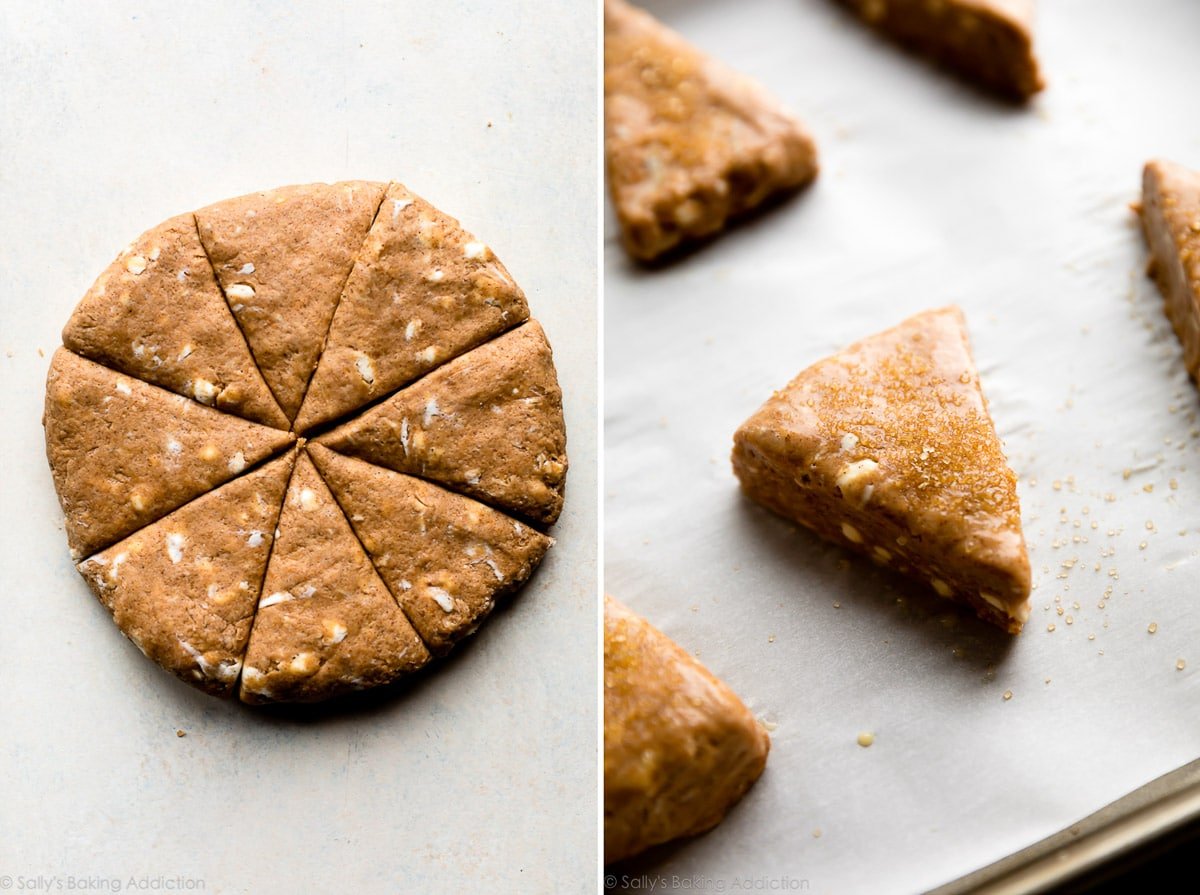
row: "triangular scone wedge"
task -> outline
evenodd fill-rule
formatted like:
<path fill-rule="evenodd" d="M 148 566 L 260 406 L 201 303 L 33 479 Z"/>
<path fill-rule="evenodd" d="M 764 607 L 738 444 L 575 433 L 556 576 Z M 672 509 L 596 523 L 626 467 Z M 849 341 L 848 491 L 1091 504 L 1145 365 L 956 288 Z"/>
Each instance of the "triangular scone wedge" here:
<path fill-rule="evenodd" d="M 919 314 L 890 330 L 867 339 L 809 367 L 763 405 L 734 435 L 733 466 L 745 492 L 757 502 L 833 541 L 928 584 L 939 595 L 966 603 L 985 619 L 1017 634 L 1028 617 L 1031 573 L 1021 526 L 1015 475 L 1008 466 L 981 390 L 961 311 L 952 306 Z"/>
<path fill-rule="evenodd" d="M 394 182 L 359 254 L 336 311 L 327 342 L 295 425 L 298 432 L 337 418 L 391 392 L 450 359 L 529 318 L 525 296 L 487 246 L 462 229 L 458 222 Z"/>
<path fill-rule="evenodd" d="M 608 179 L 626 250 L 637 259 L 650 261 L 684 242 L 705 238 L 721 230 L 730 218 L 745 213 L 775 194 L 795 189 L 811 181 L 818 172 L 815 146 L 804 127 L 758 84 L 704 54 L 647 13 L 621 0 L 604 0 L 605 147 Z"/>
<path fill-rule="evenodd" d="M 842 4 L 851 7 L 863 21 L 888 37 L 1004 97 L 1023 102 L 1044 88 L 1044 84 L 1033 48 L 1034 0 L 839 0 Z"/>
<path fill-rule="evenodd" d="M 289 420 L 295 417 L 318 358 L 343 287 L 382 199 L 384 183 L 353 181 L 340 183 L 289 186 L 223 201 L 195 212 L 200 237 L 230 307 L 273 394 Z"/>
<path fill-rule="evenodd" d="M 114 371 L 60 348 L 54 355 L 48 375 L 44 418 L 47 454 L 64 516 L 73 559 L 84 559 L 287 447 L 294 439 L 290 433 L 237 418 Z"/>
<path fill-rule="evenodd" d="M 431 652 L 442 655 L 477 628 L 501 597 L 516 590 L 529 578 L 554 540 L 482 503 L 422 480 L 344 456 L 315 444 L 309 446 L 311 457 L 341 507 L 376 568 Z"/>
<path fill-rule="evenodd" d="M 1200 173 L 1168 161 L 1156 160 L 1145 165 L 1143 177 L 1143 199 L 1140 211 L 1143 227 L 1151 253 L 1149 272 L 1154 277 L 1165 299 L 1165 311 L 1183 347 L 1186 368 L 1196 381 L 1200 383 Z"/>
<path fill-rule="evenodd" d="M 306 454 L 301 452 L 288 487 L 242 673 L 240 695 L 243 702 L 314 701 L 351 691 L 385 684 L 425 665 L 431 656 L 372 566 L 345 517 Z"/>
<path fill-rule="evenodd" d="M 191 502 L 82 563 L 77 567 L 102 603 L 110 610 L 119 629 L 146 655 L 188 683 L 216 695 L 231 695 L 239 675 L 282 503 L 295 458 L 293 451 Z"/>
<path fill-rule="evenodd" d="M 170 219 L 140 236 L 116 258 L 82 298 L 62 333 L 63 343 L 70 350 L 127 374 L 222 410 L 286 430 L 288 422 L 266 385 L 215 280 L 211 267 L 200 242 L 192 213 Z"/>
<path fill-rule="evenodd" d="M 550 349 L 540 325 L 533 320 L 451 361 L 369 411 L 316 440 L 326 447 L 394 470 L 427 478 L 500 508 L 543 524 L 552 524 L 560 514 L 567 463 L 561 396 Z"/>
<path fill-rule="evenodd" d="M 604 863 L 616 862 L 671 839 L 703 833 L 715 826 L 763 773 L 770 744 L 769 737 L 737 695 L 672 640 L 615 599 L 606 596 L 604 626 Z"/>

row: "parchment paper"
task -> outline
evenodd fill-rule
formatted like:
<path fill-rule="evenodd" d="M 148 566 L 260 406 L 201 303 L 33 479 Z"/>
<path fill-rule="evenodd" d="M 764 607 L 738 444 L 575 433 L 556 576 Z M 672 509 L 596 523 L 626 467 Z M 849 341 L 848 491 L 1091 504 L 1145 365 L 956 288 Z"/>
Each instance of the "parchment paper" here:
<path fill-rule="evenodd" d="M 620 870 L 608 884 L 725 890 L 760 879 L 778 891 L 914 893 L 951 880 L 1063 828 L 1132 789 L 1200 755 L 1200 616 L 1197 611 L 1200 540 L 1200 405 L 1144 267 L 1146 253 L 1128 204 L 1139 197 L 1141 164 L 1157 154 L 1199 167 L 1200 6 L 1186 1 L 1042 0 L 1037 40 L 1050 88 L 1026 111 L 997 104 L 872 36 L 826 0 L 653 0 L 647 7 L 701 46 L 768 84 L 810 124 L 822 152 L 823 174 L 807 193 L 664 270 L 639 270 L 620 253 L 611 211 L 606 226 L 606 588 L 654 621 L 732 685 L 775 731 L 766 775 L 718 829 Z M 735 428 L 803 366 L 920 310 L 952 302 L 966 311 L 985 392 L 1015 470 L 1035 575 L 1034 610 L 1024 634 L 1015 640 L 774 517 L 741 498 L 727 460 Z M 857 746 L 859 732 L 874 732 L 874 746 Z"/>
<path fill-rule="evenodd" d="M 589 892 L 596 887 L 595 608 L 595 369 L 597 25 L 592 5 L 537 2 L 107 3 L 17 1 L 0 7 L 0 480 L 0 889 L 32 890 L 38 876 L 58 883 L 47 891 L 131 891 L 131 879 L 163 892 Z M 337 710 L 264 713 L 202 695 L 166 675 L 126 642 L 70 564 L 44 452 L 40 422 L 46 366 L 74 303 L 129 239 L 170 215 L 253 189 L 342 178 L 400 179 L 489 242 L 523 288 L 552 343 L 565 398 L 571 466 L 565 512 L 553 533 L 559 541 L 529 586 L 443 666 L 400 692 Z"/>

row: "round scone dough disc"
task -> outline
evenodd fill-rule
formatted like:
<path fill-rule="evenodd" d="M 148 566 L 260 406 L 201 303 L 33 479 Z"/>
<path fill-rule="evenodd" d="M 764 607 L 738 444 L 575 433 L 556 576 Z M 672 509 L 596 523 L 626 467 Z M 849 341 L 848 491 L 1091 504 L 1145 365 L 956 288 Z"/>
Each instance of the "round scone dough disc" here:
<path fill-rule="evenodd" d="M 426 478 L 538 523 L 552 524 L 561 512 L 563 483 L 567 464 L 561 398 L 550 347 L 539 324 L 532 320 L 451 361 L 367 412 L 316 440 L 325 447 L 399 471 Z"/>
<path fill-rule="evenodd" d="M 499 599 L 520 589 L 555 541 L 537 528 L 555 522 L 561 510 L 566 458 L 561 394 L 545 334 L 529 314 L 524 294 L 487 246 L 399 183 L 352 182 L 283 187 L 221 202 L 152 227 L 121 253 L 78 304 L 49 368 L 44 419 L 47 452 L 76 566 L 127 636 L 162 667 L 204 691 L 253 703 L 316 700 L 388 683 L 425 666 L 478 628 Z M 329 438 L 331 451 L 310 438 Z"/>
<path fill-rule="evenodd" d="M 306 454 L 302 454 L 296 464 L 279 520 L 279 533 L 270 559 L 242 673 L 240 698 L 253 704 L 274 701 L 317 701 L 347 691 L 385 684 L 428 663 L 430 655 L 368 559 L 345 517 Z"/>
<path fill-rule="evenodd" d="M 110 610 L 118 627 L 145 655 L 189 683 L 214 694 L 230 695 L 238 678 L 285 491 L 296 458 L 295 450 L 202 496 L 80 564 L 79 569 L 101 602 Z"/>
<path fill-rule="evenodd" d="M 491 507 L 419 479 L 360 461 L 313 444 L 307 450 L 387 586 L 431 651 L 442 655 L 477 628 L 501 596 L 517 590 L 533 572 L 554 540 Z"/>

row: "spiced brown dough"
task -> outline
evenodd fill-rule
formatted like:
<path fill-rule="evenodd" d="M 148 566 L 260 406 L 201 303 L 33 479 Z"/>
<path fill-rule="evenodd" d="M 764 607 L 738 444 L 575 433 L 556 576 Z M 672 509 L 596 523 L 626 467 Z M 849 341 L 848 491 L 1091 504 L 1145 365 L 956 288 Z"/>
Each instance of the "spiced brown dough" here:
<path fill-rule="evenodd" d="M 228 302 L 275 397 L 289 419 L 295 419 L 321 351 L 325 335 L 357 253 L 382 200 L 385 184 L 354 180 L 342 183 L 289 186 L 218 202 L 195 213 L 201 239 Z"/>
<path fill-rule="evenodd" d="M 558 516 L 566 464 L 561 398 L 549 346 L 515 282 L 487 246 L 401 185 L 352 182 L 285 187 L 223 202 L 150 228 L 121 253 L 78 304 L 50 365 L 44 419 L 47 453 L 76 565 L 125 635 L 162 667 L 205 692 L 257 702 L 320 699 L 387 682 L 416 670 L 478 628 L 498 600 L 519 590 L 554 541 L 526 522 L 432 483 L 307 444 L 293 433 L 340 416 L 350 427 L 365 401 L 419 408 L 413 421 L 426 430 L 405 448 L 428 447 L 417 475 L 430 473 L 547 524 Z M 344 513 L 310 461 L 318 454 L 347 508 Z M 280 513 L 293 462 L 298 465 L 287 511 Z"/>
<path fill-rule="evenodd" d="M 554 369 L 550 347 L 539 324 L 533 320 L 453 360 L 358 417 L 316 440 L 331 449 L 401 472 L 427 478 L 512 513 L 548 525 L 556 520 L 562 508 L 562 492 L 567 466 L 561 395 Z"/>
<path fill-rule="evenodd" d="M 952 306 L 919 314 L 809 367 L 767 401 L 734 435 L 733 469 L 747 495 L 777 513 L 850 550 L 927 584 L 937 595 L 966 603 L 982 618 L 1017 634 L 1030 613 L 1031 570 L 1021 527 L 1015 475 L 1007 464 L 981 390 L 961 311 Z"/>
<path fill-rule="evenodd" d="M 1148 271 L 1154 278 L 1164 298 L 1165 311 L 1183 348 L 1185 365 L 1195 381 L 1200 382 L 1200 173 L 1169 161 L 1155 160 L 1146 164 L 1143 174 L 1143 199 L 1140 210 L 1142 224 L 1151 255 Z"/>
<path fill-rule="evenodd" d="M 219 288 L 200 241 L 192 213 L 174 217 L 141 235 L 114 260 L 83 297 L 63 331 L 63 345 L 73 352 L 135 377 L 224 411 L 279 428 L 288 428 L 288 422 L 262 377 Z"/>
<path fill-rule="evenodd" d="M 604 863 L 619 861 L 666 841 L 705 832 L 715 826 L 763 773 L 770 744 L 769 737 L 737 695 L 658 629 L 611 597 L 606 597 L 604 619 Z"/>
<path fill-rule="evenodd" d="M 554 540 L 519 521 L 478 502 L 425 481 L 338 454 L 313 443 L 307 449 L 384 581 L 432 653 L 443 654 L 476 630 L 501 597 L 517 591 L 541 561 Z"/>
<path fill-rule="evenodd" d="M 344 516 L 307 455 L 302 453 L 296 464 L 280 516 L 279 534 L 270 558 L 242 672 L 240 695 L 243 702 L 316 701 L 350 691 L 386 684 L 427 664 L 429 653 L 375 571 Z"/>
<path fill-rule="evenodd" d="M 294 440 L 288 432 L 251 423 L 114 371 L 60 348 L 54 355 L 48 376 L 44 418 L 48 460 L 65 517 L 67 534 L 73 558 L 82 559 L 141 528 L 188 501 L 234 477 L 261 460 L 286 448 Z"/>
<path fill-rule="evenodd" d="M 450 359 L 527 320 L 529 313 L 524 295 L 489 247 L 462 229 L 457 222 L 399 184 L 392 184 L 358 257 L 334 316 L 327 341 L 295 426 L 299 432 L 340 417 L 399 388 Z"/>
<path fill-rule="evenodd" d="M 651 260 L 679 245 L 714 235 L 730 220 L 762 204 L 768 197 L 804 186 L 817 175 L 816 149 L 804 127 L 758 84 L 704 54 L 648 14 L 621 0 L 604 0 L 605 151 L 609 184 L 625 247 L 636 259 Z"/>
<path fill-rule="evenodd" d="M 118 627 L 144 654 L 185 681 L 216 695 L 231 695 L 239 675 L 285 491 L 296 458 L 293 451 L 202 496 L 79 564 L 79 569 L 101 602 L 110 610 Z"/>
<path fill-rule="evenodd" d="M 972 81 L 1007 98 L 1022 102 L 1043 89 L 1044 84 L 1033 48 L 1033 0 L 837 0 L 853 10 L 865 23 L 893 40 L 926 56 Z"/>

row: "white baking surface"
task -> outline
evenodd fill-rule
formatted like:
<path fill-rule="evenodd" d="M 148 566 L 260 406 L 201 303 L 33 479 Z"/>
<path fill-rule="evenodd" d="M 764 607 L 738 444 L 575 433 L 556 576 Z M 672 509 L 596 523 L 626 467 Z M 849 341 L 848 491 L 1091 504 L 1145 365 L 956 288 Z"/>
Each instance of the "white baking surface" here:
<path fill-rule="evenodd" d="M 1134 788 L 1200 755 L 1200 619 L 1196 604 L 1200 548 L 1200 406 L 1152 284 L 1144 278 L 1145 248 L 1127 204 L 1139 196 L 1141 163 L 1157 154 L 1199 167 L 1200 6 L 1189 0 L 1042 0 L 1037 43 L 1050 86 L 1028 111 L 998 105 L 877 39 L 825 0 L 647 0 L 647 6 L 699 45 L 768 84 L 812 126 L 824 169 L 809 192 L 668 268 L 648 272 L 632 266 L 617 247 L 611 211 L 606 229 L 606 587 L 698 655 L 776 729 L 765 776 L 717 830 L 631 865 L 627 883 L 665 888 L 674 874 L 694 888 L 731 891 L 736 880 L 776 880 L 776 891 L 849 892 L 915 892 L 949 881 L 1063 828 Z M 985 392 L 1015 470 L 1037 587 L 1027 631 L 1015 641 L 811 537 L 741 498 L 727 461 L 733 432 L 771 393 L 811 362 L 920 310 L 952 302 L 966 311 Z M 876 734 L 870 749 L 855 744 L 863 730 Z"/>
<path fill-rule="evenodd" d="M 0 418 L 2 623 L 0 631 L 0 888 L 30 889 L 38 876 L 57 879 L 60 890 L 129 891 L 130 878 L 194 881 L 174 889 L 226 893 L 307 892 L 586 892 L 595 887 L 595 553 L 596 13 L 590 5 L 540 0 L 318 3 L 102 3 L 19 0 L 0 6 Z M 404 691 L 353 709 L 266 714 L 205 696 L 163 673 L 123 639 L 69 562 L 39 427 L 45 370 L 73 304 L 127 240 L 170 215 L 258 188 L 340 178 L 400 179 L 489 242 L 522 286 L 553 344 L 565 400 L 571 465 L 565 513 L 553 533 L 559 540 L 529 587 L 452 659 Z"/>

